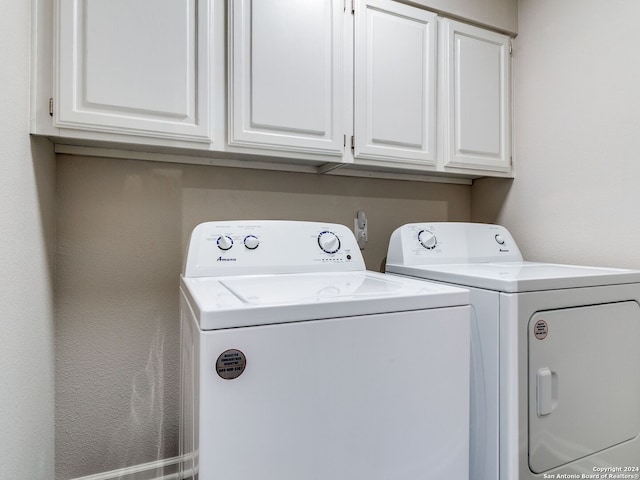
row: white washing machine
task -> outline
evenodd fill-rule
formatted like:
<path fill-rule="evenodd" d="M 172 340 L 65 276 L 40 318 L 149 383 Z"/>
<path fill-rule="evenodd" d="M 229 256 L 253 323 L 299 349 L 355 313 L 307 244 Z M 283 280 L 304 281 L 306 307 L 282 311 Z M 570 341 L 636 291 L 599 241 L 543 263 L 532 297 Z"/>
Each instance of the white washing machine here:
<path fill-rule="evenodd" d="M 474 480 L 507 480 L 581 478 L 640 478 L 640 272 L 636 271 L 525 262 L 513 238 L 505 228 L 495 225 L 455 223 L 416 223 L 405 225 L 393 232 L 389 245 L 386 268 L 389 273 L 426 279 L 470 288 L 472 309 L 472 328 L 470 478 Z"/>
<path fill-rule="evenodd" d="M 181 282 L 181 396 L 180 451 L 184 461 L 182 477 L 204 480 L 311 480 L 468 479 L 469 363 L 470 322 L 469 293 L 464 289 L 387 276 L 367 271 L 353 233 L 342 225 L 306 222 L 264 221 L 203 222 L 192 232 Z"/>

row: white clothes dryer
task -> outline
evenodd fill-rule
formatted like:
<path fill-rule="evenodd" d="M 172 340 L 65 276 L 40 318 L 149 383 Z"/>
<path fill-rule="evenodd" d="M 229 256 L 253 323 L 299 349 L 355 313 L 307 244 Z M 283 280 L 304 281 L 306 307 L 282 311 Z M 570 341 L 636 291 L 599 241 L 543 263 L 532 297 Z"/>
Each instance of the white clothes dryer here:
<path fill-rule="evenodd" d="M 181 389 L 180 452 L 183 459 L 182 478 L 250 480 L 309 480 L 468 479 L 469 363 L 470 317 L 468 290 L 368 272 L 352 231 L 341 225 L 309 222 L 265 221 L 231 221 L 200 223 L 191 235 L 180 285 L 181 309 Z"/>
<path fill-rule="evenodd" d="M 525 262 L 511 234 L 501 225 L 424 222 L 404 225 L 393 232 L 389 243 L 386 272 L 470 288 L 472 309 L 472 362 L 470 456 L 470 478 L 474 480 L 515 480 L 577 478 L 640 478 L 640 271 Z"/>

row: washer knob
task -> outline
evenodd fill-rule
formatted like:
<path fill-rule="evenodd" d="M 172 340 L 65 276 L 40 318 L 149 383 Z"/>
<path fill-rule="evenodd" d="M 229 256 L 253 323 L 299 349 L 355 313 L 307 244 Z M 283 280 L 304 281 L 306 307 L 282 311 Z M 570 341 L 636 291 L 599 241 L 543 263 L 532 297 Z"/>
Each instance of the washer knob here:
<path fill-rule="evenodd" d="M 418 237 L 420 243 L 424 248 L 429 249 L 434 249 L 437 245 L 437 240 L 435 235 L 431 231 L 427 230 L 423 230 L 419 232 Z"/>
<path fill-rule="evenodd" d="M 501 245 L 504 245 L 505 243 L 505 241 L 501 234 L 496 234 L 495 237 L 496 242 Z"/>
<path fill-rule="evenodd" d="M 256 236 L 252 235 L 247 235 L 244 239 L 244 244 L 246 248 L 250 250 L 254 250 L 258 247 L 260 243 L 259 240 Z"/>
<path fill-rule="evenodd" d="M 223 236 L 219 236 L 217 240 L 217 244 L 218 248 L 224 251 L 229 250 L 233 245 L 233 241 L 230 236 L 225 235 L 221 235 Z"/>
<path fill-rule="evenodd" d="M 326 253 L 336 253 L 340 248 L 340 241 L 336 234 L 332 232 L 328 231 L 324 231 L 319 234 L 318 239 L 318 243 L 320 248 Z"/>

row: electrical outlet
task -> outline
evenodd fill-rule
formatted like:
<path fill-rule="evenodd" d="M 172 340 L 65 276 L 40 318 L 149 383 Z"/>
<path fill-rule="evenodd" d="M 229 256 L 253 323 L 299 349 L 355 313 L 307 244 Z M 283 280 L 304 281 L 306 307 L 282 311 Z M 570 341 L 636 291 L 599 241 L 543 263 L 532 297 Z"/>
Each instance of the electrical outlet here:
<path fill-rule="evenodd" d="M 368 223 L 364 210 L 359 210 L 354 221 L 354 233 L 359 246 L 361 250 L 363 250 L 368 240 Z"/>

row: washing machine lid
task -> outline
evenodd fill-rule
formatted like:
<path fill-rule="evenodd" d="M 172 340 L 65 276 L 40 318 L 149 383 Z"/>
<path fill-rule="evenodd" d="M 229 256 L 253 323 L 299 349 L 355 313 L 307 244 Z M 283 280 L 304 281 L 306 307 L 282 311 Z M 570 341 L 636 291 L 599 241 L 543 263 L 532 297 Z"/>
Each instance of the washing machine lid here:
<path fill-rule="evenodd" d="M 371 271 L 351 272 L 240 276 L 227 277 L 181 278 L 181 289 L 202 330 L 208 330 L 341 317 L 468 305 L 470 296 L 467 290 L 443 285 L 390 276 Z"/>
<path fill-rule="evenodd" d="M 387 264 L 385 271 L 420 278 L 510 293 L 563 289 L 596 286 L 623 284 L 640 282 L 640 271 L 631 270 L 531 262 L 497 262 L 495 263 L 445 264 L 441 265 L 417 265 L 409 266 L 394 264 Z"/>

